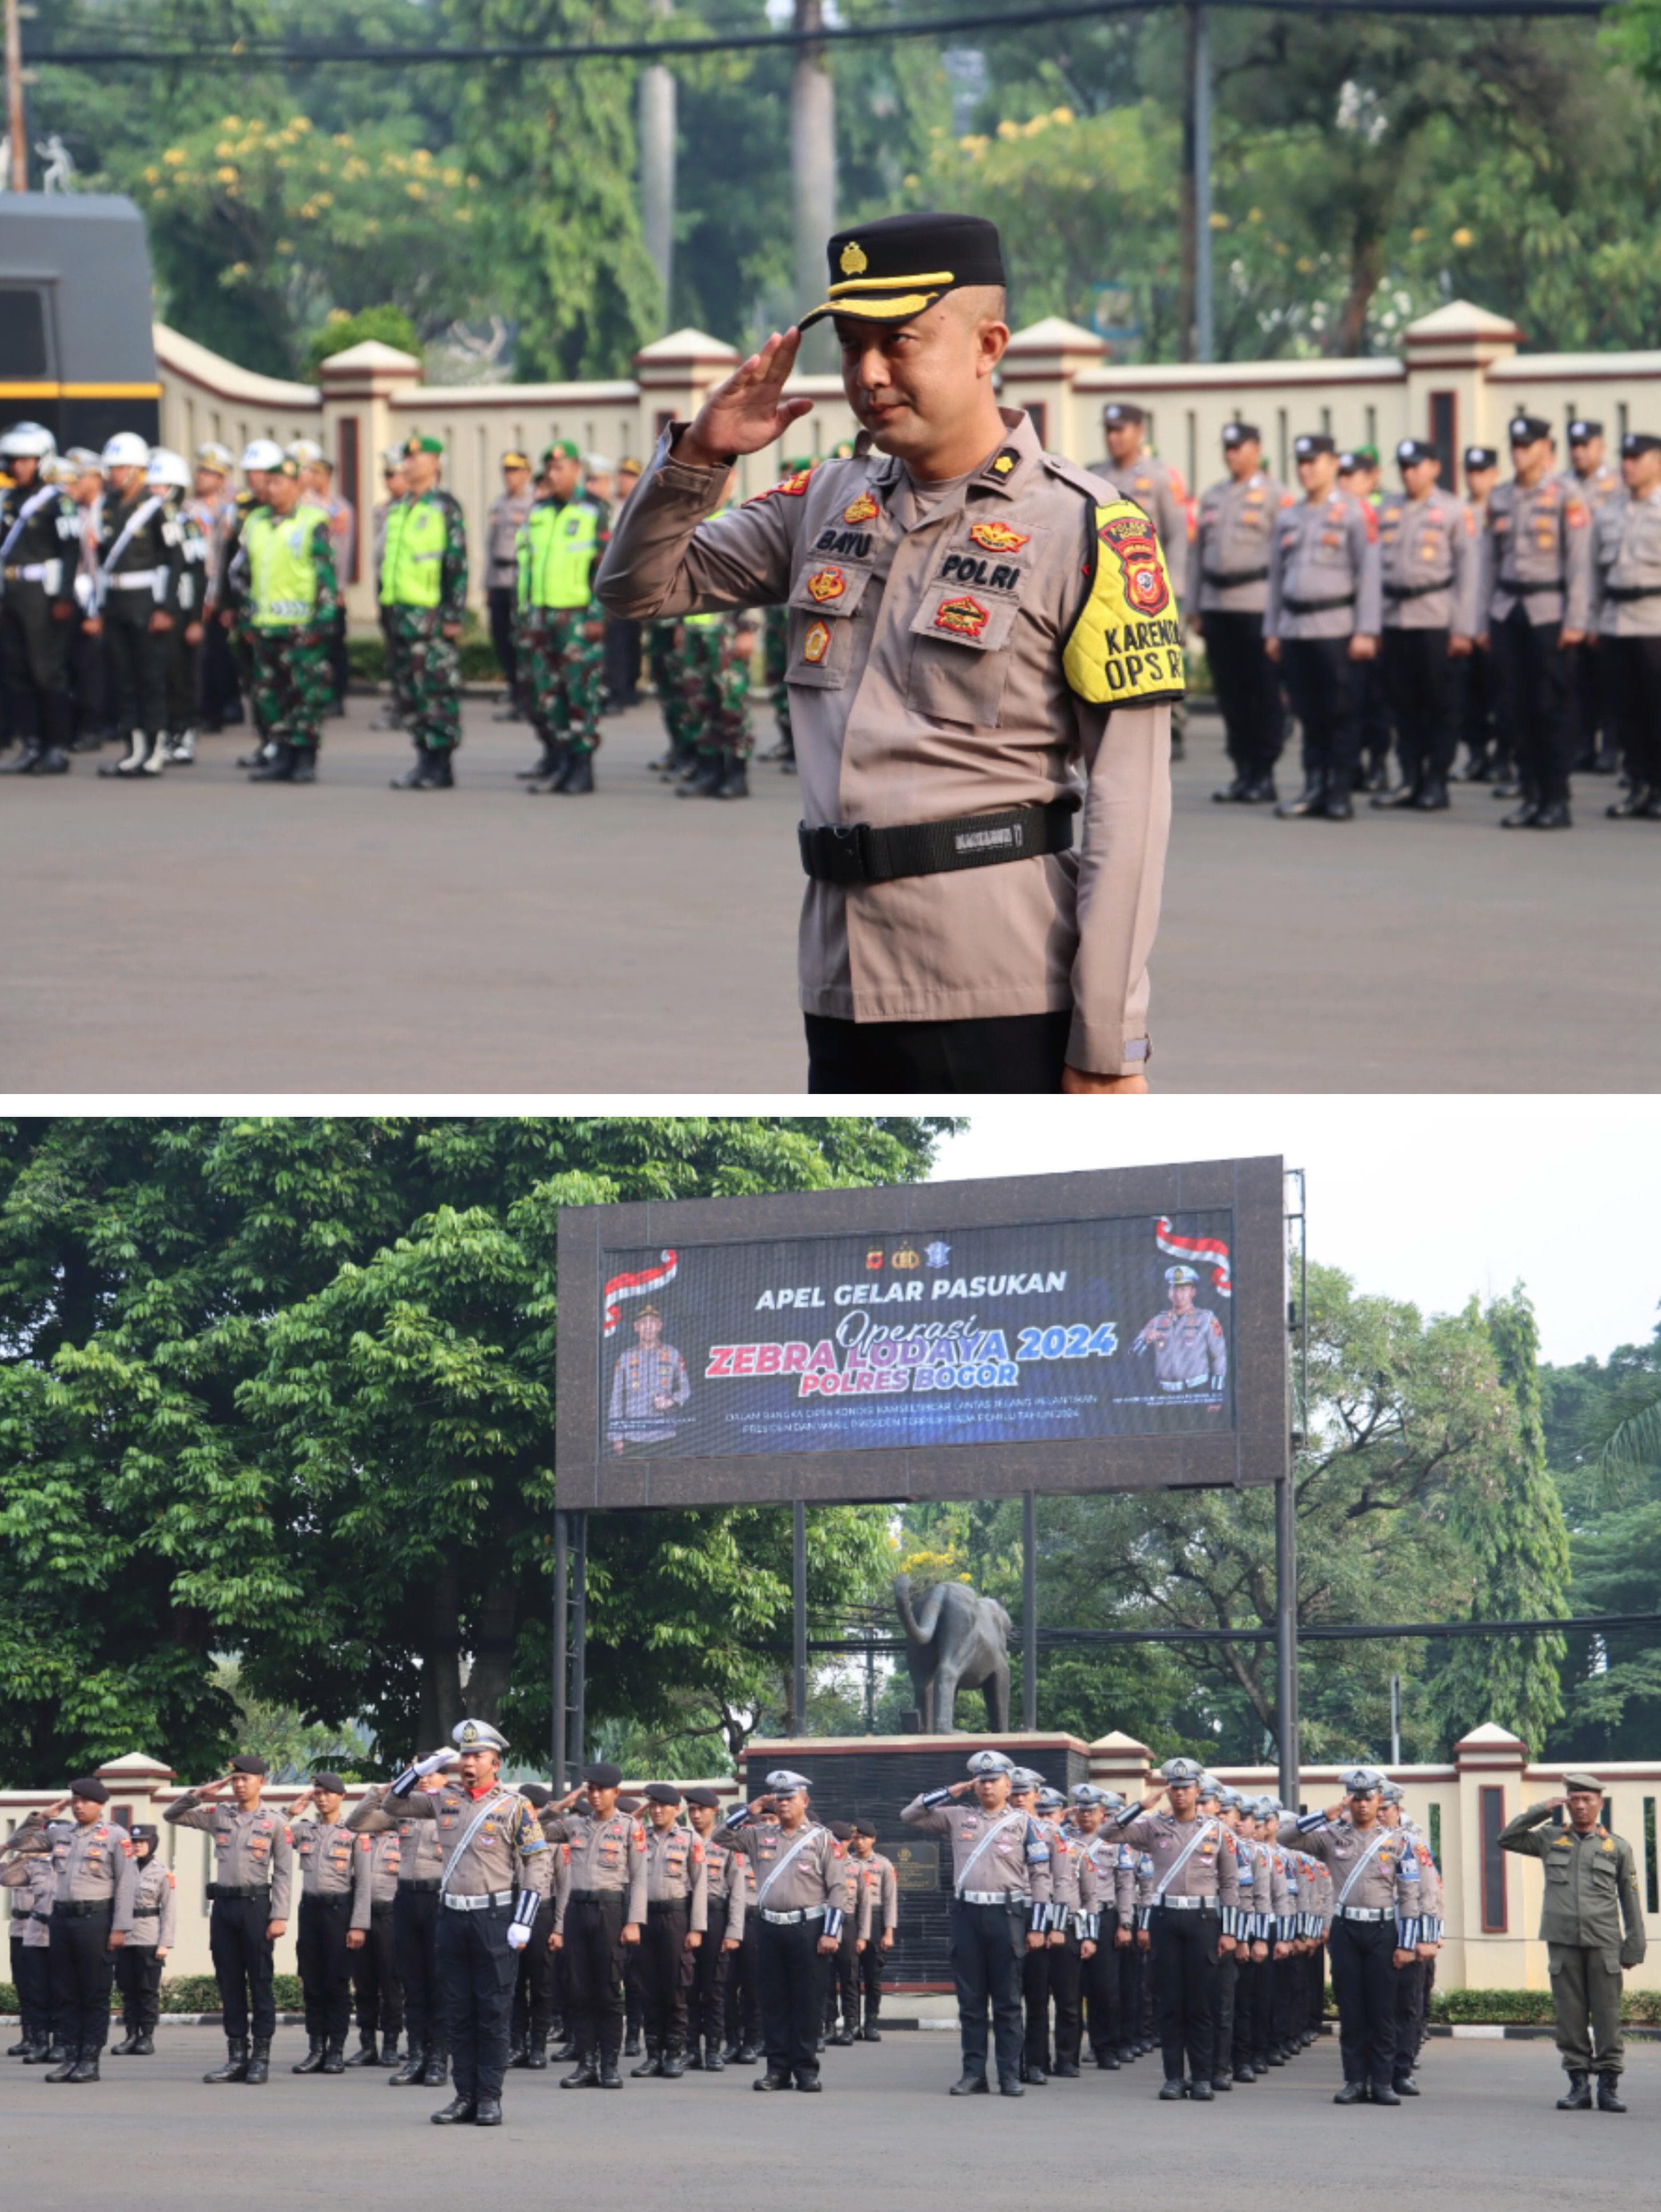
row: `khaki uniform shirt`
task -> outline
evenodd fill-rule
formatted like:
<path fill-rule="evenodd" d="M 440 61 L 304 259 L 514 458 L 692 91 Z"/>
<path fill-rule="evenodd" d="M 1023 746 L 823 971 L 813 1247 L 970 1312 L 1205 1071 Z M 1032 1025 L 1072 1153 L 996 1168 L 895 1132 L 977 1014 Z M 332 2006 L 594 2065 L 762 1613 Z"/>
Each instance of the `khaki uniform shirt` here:
<path fill-rule="evenodd" d="M 366 1870 L 354 1884 L 350 1924 L 353 1929 L 368 1929 L 374 1911 L 390 1908 L 394 1902 L 400 1881 L 404 1847 L 400 1832 L 394 1829 L 372 1833 L 356 1833 L 355 1839 L 357 1867 Z"/>
<path fill-rule="evenodd" d="M 229 1887 L 270 1887 L 270 1918 L 285 1922 L 289 1917 L 292 1890 L 293 1855 L 289 1827 L 281 1814 L 263 1802 L 246 1813 L 228 1796 L 202 1803 L 199 1791 L 191 1790 L 163 1809 L 163 1819 L 169 1823 L 208 1832 L 214 1839 L 216 1882 Z"/>
<path fill-rule="evenodd" d="M 551 1854 L 533 1808 L 510 1785 L 497 1784 L 476 1796 L 458 1781 L 435 1793 L 423 1794 L 417 1788 L 398 1802 L 415 1820 L 434 1822 L 443 1854 L 441 1893 L 456 1895 L 480 1895 L 531 1890 L 543 1899 L 551 1894 L 553 1875 Z M 488 1805 L 484 1819 L 475 1827 L 475 1817 Z"/>
<path fill-rule="evenodd" d="M 54 1878 L 49 1905 L 109 1901 L 113 1906 L 111 1933 L 131 1933 L 137 1869 L 131 1838 L 122 1825 L 101 1820 L 83 1826 L 71 1821 L 54 1821 L 46 1833 Z M 23 1828 L 29 1829 L 39 1817 L 32 1814 Z"/>
<path fill-rule="evenodd" d="M 749 1861 L 741 1855 L 735 1853 L 717 1828 L 709 1837 L 701 1839 L 705 1860 L 707 1899 L 709 1911 L 718 1918 L 724 1913 L 726 1924 L 715 1932 L 721 1940 L 740 1941 L 744 1931 L 749 1883 Z"/>
<path fill-rule="evenodd" d="M 874 1850 L 867 1859 L 852 1859 L 859 1875 L 861 1884 L 859 1936 L 868 1941 L 897 1929 L 897 1880 L 893 1863 Z"/>
<path fill-rule="evenodd" d="M 1189 528 L 1186 488 L 1181 475 L 1171 464 L 1143 452 L 1123 470 L 1106 457 L 1092 465 L 1092 473 L 1114 484 L 1122 496 L 1134 501 L 1153 524 L 1174 588 L 1182 594 L 1189 575 Z"/>
<path fill-rule="evenodd" d="M 742 1808 L 729 1816 L 721 1833 L 732 1850 L 750 1860 L 756 1886 L 750 1906 L 764 1920 L 768 1915 L 826 1909 L 827 1934 L 837 1934 L 849 1905 L 848 1863 L 844 1847 L 824 1828 L 809 1820 L 788 1837 L 779 1825 L 758 1820 Z"/>
<path fill-rule="evenodd" d="M 666 1829 L 648 1828 L 647 1837 L 648 1905 L 686 1903 L 690 1907 L 689 1931 L 703 1935 L 708 1929 L 708 1869 L 703 1844 L 687 1826 L 676 1823 Z"/>
<path fill-rule="evenodd" d="M 134 1947 L 173 1949 L 176 1940 L 176 1879 L 172 1870 L 158 1859 L 153 1849 L 149 1861 L 137 1869 L 134 1888 L 132 1926 L 128 1942 Z"/>
<path fill-rule="evenodd" d="M 1402 491 L 1386 495 L 1378 510 L 1384 627 L 1409 629 L 1441 629 L 1469 638 L 1481 628 L 1477 614 L 1477 520 L 1472 510 L 1453 494 L 1434 486 L 1422 499 L 1410 501 Z"/>
<path fill-rule="evenodd" d="M 1555 1826 L 1550 1808 L 1541 1802 L 1522 1811 L 1500 1832 L 1500 1849 L 1541 1860 L 1545 1874 L 1539 1936 L 1547 1942 L 1603 1950 L 1608 1964 L 1628 1967 L 1641 1963 L 1646 1949 L 1646 1935 L 1632 1847 L 1599 1823 L 1583 1837 L 1570 1826 Z"/>
<path fill-rule="evenodd" d="M 1195 1308 L 1182 1315 L 1171 1308 L 1153 1317 L 1139 1334 L 1133 1350 L 1150 1349 L 1153 1355 L 1155 1377 L 1162 1389 L 1173 1393 L 1191 1389 L 1220 1389 L 1226 1377 L 1226 1344 L 1220 1321 L 1209 1310 Z"/>
<path fill-rule="evenodd" d="M 1050 1846 L 1051 1902 L 1058 1926 L 1065 1916 L 1082 1910 L 1081 1880 L 1083 1856 L 1077 1837 L 1070 1835 L 1060 1822 L 1042 1817 L 1038 1823 Z"/>
<path fill-rule="evenodd" d="M 374 1786 L 347 1816 L 346 1825 L 355 1834 L 373 1836 L 395 1834 L 399 1840 L 398 1879 L 400 1884 L 437 1881 L 442 1875 L 444 1852 L 438 1830 L 432 1823 L 388 1808 L 390 1784 Z M 392 1800 L 394 1808 L 405 1801 Z"/>
<path fill-rule="evenodd" d="M 1045 1831 L 1035 1819 L 1010 1808 L 992 1815 L 983 1812 L 973 1796 L 954 1801 L 942 1790 L 920 1795 L 901 1811 L 901 1820 L 924 1832 L 949 1837 L 952 1849 L 954 1893 L 1005 1893 L 1042 1907 L 1052 1900 L 1051 1849 Z"/>
<path fill-rule="evenodd" d="M 354 1850 L 355 1837 L 344 1822 L 326 1823 L 317 1818 L 303 1818 L 290 1823 L 290 1838 L 301 1870 L 301 1897 L 324 1898 L 347 1895 L 353 1891 L 358 1853 Z"/>
<path fill-rule="evenodd" d="M 41 1828 L 35 1815 L 29 1815 L 7 1843 L 7 1856 L 0 1866 L 0 1884 L 18 1893 L 11 1913 L 12 1937 L 24 1948 L 47 1948 L 50 1945 L 50 1917 L 56 1889 L 56 1871 L 51 1850 L 56 1823 L 50 1828 Z"/>
<path fill-rule="evenodd" d="M 1266 607 L 1270 546 L 1281 511 L 1295 504 L 1295 495 L 1260 470 L 1244 480 L 1229 477 L 1208 489 L 1202 499 L 1189 561 L 1186 604 L 1197 611 L 1262 613 Z"/>
<path fill-rule="evenodd" d="M 1404 1948 L 1418 1940 L 1418 1926 L 1421 1917 L 1421 1866 L 1405 1832 L 1384 1829 L 1378 1824 L 1362 1832 L 1344 1817 L 1330 1822 L 1322 1812 L 1284 1821 L 1279 1832 L 1281 1844 L 1324 1864 L 1332 1877 L 1334 1911 L 1394 1911 Z M 1315 1911 L 1312 1889 L 1297 1911 Z M 1356 1870 L 1364 1858 L 1367 1863 L 1358 1875 Z M 1305 1885 L 1300 1881 L 1300 1898 L 1305 1897 Z"/>
<path fill-rule="evenodd" d="M 919 502 L 899 460 L 869 452 L 826 463 L 711 521 L 726 471 L 691 470 L 669 459 L 672 425 L 620 519 L 596 585 L 611 615 L 644 618 L 788 600 L 790 712 L 806 824 L 913 824 L 1079 796 L 1074 850 L 980 868 L 849 886 L 808 882 L 798 932 L 800 1006 L 810 1013 L 865 1022 L 1004 1017 L 1072 1008 L 1069 1062 L 1104 1075 L 1141 1073 L 1147 1054 L 1147 961 L 1157 925 L 1170 817 L 1168 706 L 1116 709 L 1086 703 L 1068 687 L 1062 656 L 1087 595 L 1082 569 L 1095 504 L 1114 497 L 1111 486 L 1043 453 L 1026 416 L 1005 410 L 1007 441 L 975 474 Z"/>
<path fill-rule="evenodd" d="M 1264 627 L 1266 635 L 1301 641 L 1379 635 L 1382 619 L 1377 510 L 1335 489 L 1322 501 L 1301 500 L 1281 511 L 1272 538 Z"/>
<path fill-rule="evenodd" d="M 1234 1834 L 1212 1816 L 1199 1816 L 1180 1822 L 1168 1811 L 1147 1813 L 1134 1803 L 1109 1820 L 1116 1822 L 1125 1841 L 1144 1851 L 1153 1862 L 1153 1874 L 1148 1904 L 1155 1905 L 1171 1897 L 1195 1897 L 1215 1902 L 1225 1917 L 1225 1933 L 1234 1933 L 1233 1922 L 1240 1906 Z"/>
<path fill-rule="evenodd" d="M 487 511 L 485 554 L 487 589 L 506 588 L 517 593 L 518 580 L 517 537 L 533 502 L 535 493 L 529 488 L 521 495 L 501 494 L 492 501 Z"/>
<path fill-rule="evenodd" d="M 542 1814 L 542 1830 L 551 1842 L 569 1844 L 571 1894 L 611 1893 L 625 1894 L 624 1924 L 640 1924 L 646 1919 L 648 1899 L 648 1839 L 645 1827 L 636 1816 L 618 1808 L 603 1822 L 578 1809 L 557 1815 L 550 1809 Z M 563 1932 L 563 1904 L 557 1899 L 557 1929 Z"/>
<path fill-rule="evenodd" d="M 1611 498 L 1623 492 L 1624 487 L 1619 469 L 1607 459 L 1601 462 L 1590 476 L 1582 476 L 1571 466 L 1557 472 L 1557 479 L 1567 490 L 1578 493 L 1594 514 Z"/>
<path fill-rule="evenodd" d="M 1596 629 L 1600 635 L 1618 638 L 1661 636 L 1661 486 L 1640 499 L 1625 493 L 1600 505 L 1593 526 L 1595 584 L 1597 594 Z"/>
<path fill-rule="evenodd" d="M 1488 495 L 1484 529 L 1480 538 L 1479 617 L 1484 629 L 1504 621 L 1519 604 L 1531 624 L 1585 631 L 1591 614 L 1591 539 L 1590 511 L 1582 498 L 1551 476 L 1528 490 L 1513 480 L 1495 484 Z"/>

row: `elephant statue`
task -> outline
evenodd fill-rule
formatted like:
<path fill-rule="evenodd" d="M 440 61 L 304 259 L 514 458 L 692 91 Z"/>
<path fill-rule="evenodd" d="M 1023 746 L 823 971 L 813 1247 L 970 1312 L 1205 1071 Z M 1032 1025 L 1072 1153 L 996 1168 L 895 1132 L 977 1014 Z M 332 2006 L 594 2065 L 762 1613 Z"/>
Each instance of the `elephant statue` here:
<path fill-rule="evenodd" d="M 1007 1639 L 1013 1624 L 1002 1606 L 959 1582 L 934 1583 L 914 1609 L 910 1577 L 902 1572 L 893 1581 L 895 1604 L 910 1646 L 907 1656 L 922 1731 L 940 1734 L 952 1730 L 958 1690 L 981 1686 L 986 1700 L 988 1733 L 1002 1734 L 1009 1729 L 1011 1680 Z"/>

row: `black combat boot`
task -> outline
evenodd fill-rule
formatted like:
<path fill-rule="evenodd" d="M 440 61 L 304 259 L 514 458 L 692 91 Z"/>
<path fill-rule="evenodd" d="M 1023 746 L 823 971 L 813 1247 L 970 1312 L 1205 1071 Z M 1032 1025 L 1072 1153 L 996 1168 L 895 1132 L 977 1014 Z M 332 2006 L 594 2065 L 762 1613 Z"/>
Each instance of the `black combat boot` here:
<path fill-rule="evenodd" d="M 615 2056 L 602 2051 L 599 2061 L 598 2086 L 602 2089 L 618 2090 L 624 2086 Z"/>
<path fill-rule="evenodd" d="M 448 2075 L 448 2053 L 441 2045 L 428 2045 L 425 2053 L 422 2079 L 423 2086 L 436 2087 L 444 2086 Z"/>
<path fill-rule="evenodd" d="M 852 2030 L 845 2022 L 837 2027 L 828 2037 L 828 2043 L 834 2047 L 849 2047 L 856 2040 Z"/>
<path fill-rule="evenodd" d="M 365 2033 L 360 2030 L 359 2049 L 344 2063 L 350 2068 L 375 2067 L 382 2063 L 374 2033 Z"/>
<path fill-rule="evenodd" d="M 559 2087 L 574 2089 L 599 2086 L 599 2069 L 597 2055 L 592 2051 L 579 2052 L 574 2072 L 562 2078 Z"/>
<path fill-rule="evenodd" d="M 291 2072 L 296 2075 L 313 2075 L 322 2071 L 325 2051 L 323 2038 L 312 2034 L 309 2038 L 307 2056 L 291 2067 Z"/>
<path fill-rule="evenodd" d="M 270 2039 L 255 2037 L 252 2041 L 246 2075 L 242 2077 L 248 2085 L 264 2085 L 269 2081 L 271 2044 Z"/>
<path fill-rule="evenodd" d="M 1597 2107 L 1599 2111 L 1620 2113 L 1625 2112 L 1628 2108 L 1618 2094 L 1618 2075 L 1607 2072 L 1600 2072 L 1598 2078 L 1597 2098 Z"/>
<path fill-rule="evenodd" d="M 499 2098 L 487 2094 L 481 2094 L 478 2100 L 474 2118 L 474 2124 L 478 2126 L 500 2126 L 502 2121 L 502 2110 Z"/>
<path fill-rule="evenodd" d="M 955 2097 L 989 2094 L 989 2083 L 984 2071 L 977 2072 L 967 2067 L 958 2081 L 951 2087 L 947 2094 Z"/>
<path fill-rule="evenodd" d="M 1214 2094 L 1213 2081 L 1202 2077 L 1195 2079 L 1189 2086 L 1188 2094 L 1191 2101 L 1212 2101 Z"/>
<path fill-rule="evenodd" d="M 42 739 L 37 735 L 26 736 L 17 754 L 0 763 L 0 775 L 25 775 L 33 773 L 37 765 L 45 757 L 46 749 Z"/>
<path fill-rule="evenodd" d="M 429 2117 L 433 2124 L 446 2125 L 473 2123 L 476 2117 L 476 2107 L 473 2100 L 463 2097 L 458 2094 L 447 2106 L 432 2113 Z"/>
<path fill-rule="evenodd" d="M 1187 2086 L 1184 2081 L 1177 2077 L 1168 2077 L 1164 2081 L 1159 2094 L 1159 2101 L 1180 2101 L 1186 2094 Z"/>
<path fill-rule="evenodd" d="M 54 2083 L 67 2081 L 73 2078 L 82 2060 L 82 2053 L 78 2046 L 66 2046 L 60 2063 L 45 2077 L 47 2081 Z"/>
<path fill-rule="evenodd" d="M 545 792 L 556 786 L 569 763 L 569 748 L 568 742 L 562 741 L 545 744 L 540 760 L 533 769 L 518 773 L 537 792 Z"/>
<path fill-rule="evenodd" d="M 1223 804 L 1242 803 L 1247 799 L 1251 787 L 1251 778 L 1243 771 L 1237 774 L 1226 788 L 1214 791 L 1212 797 L 1214 803 Z"/>
<path fill-rule="evenodd" d="M 272 747 L 269 757 L 247 776 L 249 783 L 281 783 L 293 781 L 295 773 L 295 749 L 285 741 L 277 741 Z"/>
<path fill-rule="evenodd" d="M 725 2070 L 727 2063 L 723 2051 L 713 2039 L 706 2043 L 703 2063 L 704 2071 L 717 2072 Z"/>
<path fill-rule="evenodd" d="M 1526 826 L 1537 830 L 1568 830 L 1573 827 L 1572 816 L 1567 800 L 1558 799 L 1544 803 L 1536 809 Z"/>
<path fill-rule="evenodd" d="M 1366 2102 L 1366 2089 L 1365 2084 L 1356 2081 L 1346 2081 L 1341 2090 L 1334 2095 L 1333 2102 L 1336 2105 L 1349 2106 L 1361 2104 Z"/>
<path fill-rule="evenodd" d="M 1430 776 L 1415 795 L 1412 803 L 1417 811 L 1449 811 L 1451 801 L 1445 781 L 1439 776 Z"/>
<path fill-rule="evenodd" d="M 124 2036 L 122 2040 L 109 2046 L 111 2057 L 131 2055 L 134 2052 L 139 2039 L 139 2031 L 131 2021 L 123 2020 Z"/>
<path fill-rule="evenodd" d="M 147 2028 L 140 2032 L 132 2046 L 131 2055 L 138 2056 L 154 2055 L 155 2048 L 153 2032 Z"/>
<path fill-rule="evenodd" d="M 1594 2108 L 1589 2075 L 1585 2070 L 1570 2069 L 1568 2074 L 1569 2087 L 1565 2095 L 1557 2101 L 1556 2109 L 1562 2111 L 1584 2111 Z"/>
<path fill-rule="evenodd" d="M 560 795 L 591 795 L 595 790 L 592 748 L 574 748 L 567 767 L 551 787 Z"/>
<path fill-rule="evenodd" d="M 76 2065 L 68 2079 L 77 2083 L 99 2081 L 100 2077 L 100 2046 L 83 2046 L 80 2051 Z"/>
<path fill-rule="evenodd" d="M 528 2064 L 527 2050 L 529 2031 L 511 2040 L 508 2066 L 510 2069 L 523 2068 Z"/>
<path fill-rule="evenodd" d="M 686 2070 L 686 2057 L 683 2045 L 676 2039 L 672 2038 L 665 2048 L 660 2069 L 662 2078 L 680 2079 Z"/>
<path fill-rule="evenodd" d="M 411 2086 L 420 2084 L 423 2079 L 427 2055 L 425 2050 L 411 2045 L 401 2065 L 389 2076 L 389 2086 Z"/>
<path fill-rule="evenodd" d="M 882 2036 L 874 2017 L 867 2015 L 861 2031 L 862 2040 L 871 2043 L 877 2043 L 882 2041 Z"/>
<path fill-rule="evenodd" d="M 322 2063 L 318 2070 L 322 2074 L 335 2075 L 343 2075 L 345 2069 L 344 2053 L 344 2040 L 332 2039 L 326 2045 Z"/>
<path fill-rule="evenodd" d="M 776 2073 L 770 2070 L 752 2083 L 752 2089 L 757 2092 L 774 2092 L 788 2090 L 793 2087 L 792 2078 L 788 2074 Z"/>
<path fill-rule="evenodd" d="M 700 2035 L 695 2034 L 691 2037 L 687 2049 L 685 2061 L 685 2071 L 706 2071 L 703 2041 Z"/>
<path fill-rule="evenodd" d="M 1398 2106 L 1402 2100 L 1394 2087 L 1389 2084 L 1373 2084 L 1369 2094 L 1371 2102 L 1375 2105 L 1387 2106 Z"/>
<path fill-rule="evenodd" d="M 626 2031 L 625 2037 L 622 2048 L 622 2055 L 630 2057 L 639 2056 L 641 2047 L 641 2030 L 636 2027 L 630 2027 Z"/>
<path fill-rule="evenodd" d="M 1523 803 L 1514 812 L 1501 818 L 1500 826 L 1507 830 L 1532 828 L 1542 811 L 1541 802 L 1535 799 L 1525 798 Z"/>
<path fill-rule="evenodd" d="M 722 754 L 723 769 L 721 780 L 713 795 L 722 800 L 747 798 L 749 794 L 746 763 L 730 749 Z"/>
<path fill-rule="evenodd" d="M 316 782 L 317 760 L 317 749 L 314 745 L 294 746 L 292 771 L 289 780 L 295 784 L 308 785 Z"/>
<path fill-rule="evenodd" d="M 721 756 L 719 751 L 702 752 L 696 757 L 692 771 L 680 787 L 678 796 L 683 798 L 713 797 L 722 780 Z"/>
<path fill-rule="evenodd" d="M 568 2032 L 557 2040 L 549 2054 L 552 2062 L 558 2063 L 568 2063 L 579 2056 L 579 2050 L 574 2035 Z"/>
<path fill-rule="evenodd" d="M 646 2045 L 646 2054 L 643 2063 L 631 2069 L 631 2078 L 650 2078 L 661 2075 L 664 2070 L 662 2048 L 648 2037 Z"/>
<path fill-rule="evenodd" d="M 546 2070 L 548 2067 L 547 2039 L 544 2033 L 534 2032 L 528 2036 L 526 2043 L 523 2063 L 531 2070 Z"/>
<path fill-rule="evenodd" d="M 6 2057 L 21 2058 L 25 2057 L 34 2049 L 34 2038 L 32 2031 L 24 2033 L 16 2043 L 7 2048 Z"/>
<path fill-rule="evenodd" d="M 1606 817 L 1612 819 L 1642 817 L 1651 796 L 1649 787 L 1634 783 L 1621 798 L 1605 808 Z"/>
<path fill-rule="evenodd" d="M 1319 814 L 1323 809 L 1325 796 L 1325 779 L 1318 770 L 1307 774 L 1304 788 L 1298 797 L 1280 802 L 1273 810 L 1277 819 L 1295 819 Z"/>
<path fill-rule="evenodd" d="M 205 2083 L 242 2082 L 246 2077 L 249 2058 L 249 2048 L 246 2038 L 228 2038 L 228 2057 L 223 2065 L 205 2074 L 202 2078 Z"/>

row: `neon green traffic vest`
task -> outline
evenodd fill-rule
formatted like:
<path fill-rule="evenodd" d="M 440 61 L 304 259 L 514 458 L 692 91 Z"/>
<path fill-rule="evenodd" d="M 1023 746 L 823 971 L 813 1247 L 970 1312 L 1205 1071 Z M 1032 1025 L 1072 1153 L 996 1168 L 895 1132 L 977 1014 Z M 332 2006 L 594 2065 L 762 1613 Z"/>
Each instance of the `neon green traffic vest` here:
<path fill-rule="evenodd" d="M 587 500 L 575 500 L 560 506 L 545 500 L 532 507 L 518 538 L 520 607 L 569 611 L 587 606 L 590 599 L 593 559 L 598 543 L 599 517 L 598 509 Z"/>
<path fill-rule="evenodd" d="M 288 517 L 281 518 L 264 505 L 252 509 L 243 527 L 240 539 L 247 557 L 251 624 L 260 630 L 307 624 L 314 613 L 319 592 L 313 537 L 323 510 L 303 501 Z"/>
<path fill-rule="evenodd" d="M 447 534 L 446 513 L 438 501 L 425 496 L 401 498 L 389 508 L 386 518 L 380 597 L 381 605 L 433 608 L 439 606 L 441 594 L 443 558 Z"/>

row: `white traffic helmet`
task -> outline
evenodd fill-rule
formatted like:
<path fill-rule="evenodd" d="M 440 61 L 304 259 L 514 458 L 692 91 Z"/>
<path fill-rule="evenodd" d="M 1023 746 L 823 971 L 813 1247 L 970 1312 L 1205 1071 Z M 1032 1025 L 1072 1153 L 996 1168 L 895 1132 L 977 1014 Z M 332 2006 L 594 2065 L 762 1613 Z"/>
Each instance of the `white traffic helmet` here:
<path fill-rule="evenodd" d="M 250 442 L 243 452 L 240 465 L 242 471 L 268 471 L 280 467 L 284 459 L 283 449 L 274 440 L 268 438 L 256 438 Z"/>
<path fill-rule="evenodd" d="M 99 470 L 100 466 L 100 454 L 96 451 L 82 447 L 71 447 L 61 458 L 76 475 Z"/>
<path fill-rule="evenodd" d="M 198 447 L 196 456 L 197 466 L 213 470 L 222 474 L 228 473 L 234 465 L 234 458 L 230 449 L 217 441 L 207 441 Z"/>
<path fill-rule="evenodd" d="M 31 421 L 21 421 L 11 424 L 0 439 L 0 456 L 9 459 L 33 458 L 42 461 L 56 453 L 56 441 L 52 433 L 43 425 Z"/>
<path fill-rule="evenodd" d="M 106 471 L 117 467 L 129 467 L 148 470 L 151 451 L 143 438 L 135 432 L 124 431 L 116 434 L 106 441 L 100 456 L 100 465 Z"/>
<path fill-rule="evenodd" d="M 185 490 L 192 488 L 193 478 L 190 465 L 182 455 L 170 449 L 157 447 L 151 453 L 146 481 L 152 488 Z"/>
<path fill-rule="evenodd" d="M 286 457 L 303 467 L 323 459 L 322 447 L 313 441 L 302 438 L 292 441 L 286 449 Z"/>

